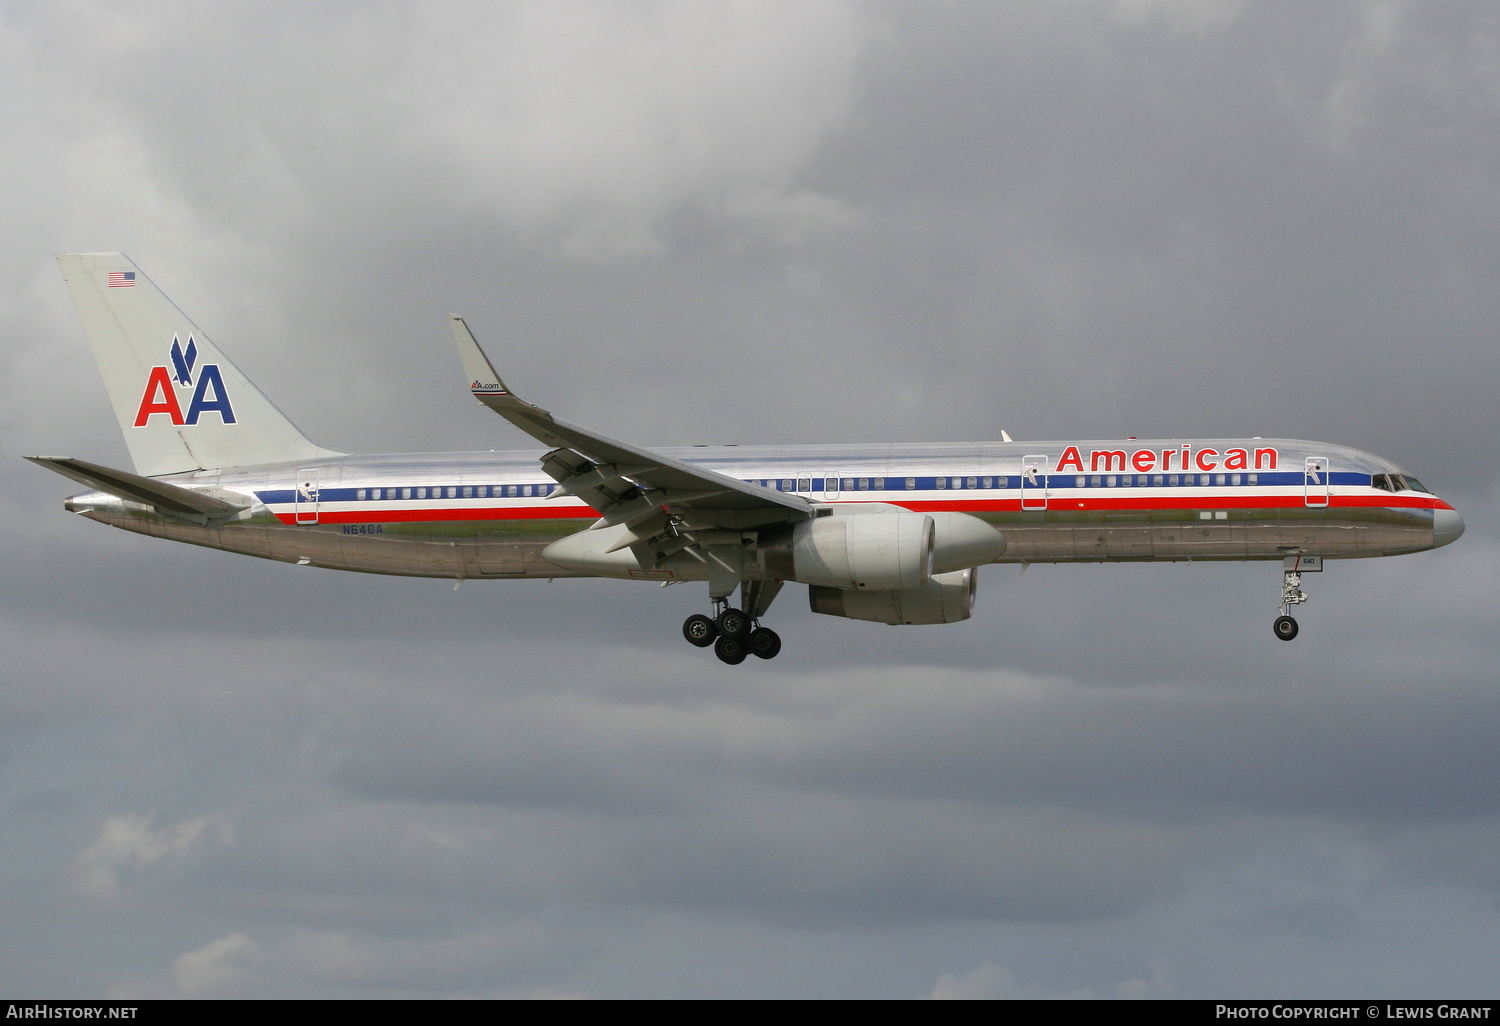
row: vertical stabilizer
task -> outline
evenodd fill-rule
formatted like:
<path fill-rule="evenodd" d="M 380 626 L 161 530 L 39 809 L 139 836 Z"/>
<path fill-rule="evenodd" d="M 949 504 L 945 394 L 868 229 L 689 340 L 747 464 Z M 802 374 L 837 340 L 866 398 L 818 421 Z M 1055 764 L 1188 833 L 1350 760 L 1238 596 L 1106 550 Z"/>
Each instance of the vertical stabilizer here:
<path fill-rule="evenodd" d="M 343 454 L 312 444 L 127 257 L 120 253 L 61 254 L 57 258 L 138 473 L 147 476 L 277 462 L 310 460 Z"/>

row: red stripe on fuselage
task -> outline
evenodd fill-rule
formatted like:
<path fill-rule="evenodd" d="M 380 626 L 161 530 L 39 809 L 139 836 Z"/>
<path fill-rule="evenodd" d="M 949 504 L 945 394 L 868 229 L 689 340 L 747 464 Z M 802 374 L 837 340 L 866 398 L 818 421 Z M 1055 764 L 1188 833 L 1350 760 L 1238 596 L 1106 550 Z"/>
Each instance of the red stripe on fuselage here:
<path fill-rule="evenodd" d="M 318 524 L 457 521 L 556 520 L 596 520 L 602 515 L 590 507 L 574 505 L 565 507 L 463 508 L 433 509 L 317 510 Z M 273 514 L 284 524 L 296 524 L 296 511 L 286 511 Z M 306 507 L 301 514 L 308 517 L 313 511 Z"/>
<path fill-rule="evenodd" d="M 951 499 L 932 501 L 860 500 L 887 503 L 917 512 L 1023 512 L 1070 511 L 1125 512 L 1137 510 L 1321 509 L 1347 507 L 1383 507 L 1395 509 L 1453 509 L 1446 501 L 1416 495 L 1396 503 L 1385 495 L 1333 495 L 1326 505 L 1307 506 L 1303 494 L 1272 496 L 1205 494 L 1159 497 L 1131 496 L 1128 502 L 1118 493 L 1108 498 L 1049 495 L 1046 509 L 1036 508 L 1021 509 L 1021 499 Z M 590 507 L 574 505 L 562 507 L 516 507 L 350 510 L 318 510 L 318 524 L 461 521 L 556 520 L 595 520 L 601 515 Z M 297 522 L 294 510 L 274 513 L 280 521 L 291 526 Z M 1039 495 L 1027 500 L 1040 501 Z"/>
<path fill-rule="evenodd" d="M 1336 495 L 1326 502 L 1308 506 L 1303 495 L 1281 496 L 1201 495 L 1160 497 L 1140 496 L 1124 502 L 1118 495 L 1108 498 L 1082 497 L 1064 494 L 1048 496 L 1045 508 L 1039 505 L 1022 509 L 1021 500 L 998 500 L 894 501 L 890 503 L 915 512 L 1018 512 L 1074 511 L 1125 512 L 1139 510 L 1319 509 L 1347 507 L 1382 507 L 1396 509 L 1452 509 L 1450 505 L 1441 500 L 1416 496 L 1395 504 L 1387 497 Z M 1028 496 L 1026 501 L 1040 503 L 1042 496 Z"/>

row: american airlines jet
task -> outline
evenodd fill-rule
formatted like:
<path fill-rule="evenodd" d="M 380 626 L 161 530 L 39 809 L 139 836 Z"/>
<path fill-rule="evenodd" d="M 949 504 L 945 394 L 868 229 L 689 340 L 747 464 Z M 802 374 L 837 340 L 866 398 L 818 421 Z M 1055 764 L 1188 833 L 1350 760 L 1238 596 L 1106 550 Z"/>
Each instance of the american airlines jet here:
<path fill-rule="evenodd" d="M 62 456 L 28 458 L 93 490 L 66 499 L 65 509 L 128 531 L 291 563 L 370 573 L 464 579 L 602 577 L 661 582 L 706 581 L 711 612 L 687 617 L 684 637 L 730 664 L 777 655 L 781 638 L 761 621 L 786 583 L 805 584 L 813 612 L 886 624 L 950 624 L 971 616 L 980 566 L 993 563 L 1231 560 L 1280 561 L 1284 575 L 1275 636 L 1289 641 L 1299 633 L 1290 608 L 1307 600 L 1301 577 L 1328 559 L 1385 556 L 1432 549 L 1455 541 L 1465 529 L 1458 512 L 1403 469 L 1370 453 L 1320 442 L 1260 438 L 850 445 L 641 448 L 571 424 L 516 396 L 498 375 L 461 318 L 450 318 L 468 388 L 479 401 L 542 444 L 546 451 L 349 455 L 310 442 L 126 256 L 100 252 L 58 258 L 134 463 L 134 473 Z"/>

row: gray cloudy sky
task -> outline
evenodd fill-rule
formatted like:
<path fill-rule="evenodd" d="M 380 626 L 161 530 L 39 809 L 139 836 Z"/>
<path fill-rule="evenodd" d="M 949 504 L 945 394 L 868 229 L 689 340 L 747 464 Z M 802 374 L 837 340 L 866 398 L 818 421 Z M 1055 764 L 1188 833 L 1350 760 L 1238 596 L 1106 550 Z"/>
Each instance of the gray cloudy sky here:
<path fill-rule="evenodd" d="M 1500 527 L 1494 442 L 1500 435 L 1500 11 L 1488 3 L 1128 1 L 1039 3 L 226 3 L 0 0 L 0 145 L 4 152 L 0 534 L 0 993 L 31 996 L 1497 996 L 1500 960 Z M 953 627 L 893 628 L 813 616 L 791 591 L 771 613 L 787 647 L 774 663 L 727 669 L 677 635 L 702 590 L 591 582 L 448 585 L 303 570 L 115 533 L 62 512 L 71 485 L 15 458 L 33 452 L 129 464 L 50 253 L 124 249 L 317 441 L 352 451 L 525 448 L 529 441 L 466 397 L 442 317 L 463 312 L 514 384 L 571 419 L 648 444 L 1223 435 L 1292 435 L 1354 445 L 1400 461 L 1461 508 L 1469 534 L 1442 552 L 1333 566 L 1312 583 L 1295 645 L 1273 639 L 1274 565 L 989 568 L 975 619 Z"/>

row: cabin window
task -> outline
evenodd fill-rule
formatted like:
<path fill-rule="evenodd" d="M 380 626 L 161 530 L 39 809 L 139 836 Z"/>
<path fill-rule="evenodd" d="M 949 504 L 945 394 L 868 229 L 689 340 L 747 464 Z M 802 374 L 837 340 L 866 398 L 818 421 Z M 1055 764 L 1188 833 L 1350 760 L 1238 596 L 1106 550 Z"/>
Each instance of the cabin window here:
<path fill-rule="evenodd" d="M 410 499 L 412 496 L 412 489 L 408 487 L 402 489 L 402 499 Z"/>
<path fill-rule="evenodd" d="M 916 487 L 916 479 L 910 477 L 905 479 L 905 488 L 908 490 L 914 490 Z"/>
<path fill-rule="evenodd" d="M 1258 474 L 1249 474 L 1247 477 L 1247 483 L 1252 486 L 1258 485 Z"/>
<path fill-rule="evenodd" d="M 1153 476 L 1152 483 L 1154 487 L 1161 487 L 1164 483 L 1164 475 L 1158 474 Z"/>
<path fill-rule="evenodd" d="M 943 477 L 938 477 L 934 479 L 935 488 L 940 489 L 946 489 L 947 485 L 947 479 Z"/>
<path fill-rule="evenodd" d="M 1215 484 L 1221 487 L 1226 484 L 1226 475 L 1221 473 L 1215 476 Z"/>
<path fill-rule="evenodd" d="M 1084 476 L 1077 476 L 1075 479 L 1075 487 L 1085 487 L 1088 479 Z"/>
<path fill-rule="evenodd" d="M 360 501 L 365 500 L 367 494 L 365 489 L 359 489 L 356 494 L 356 499 Z"/>
<path fill-rule="evenodd" d="M 1241 485 L 1242 479 L 1242 475 L 1237 473 L 1231 476 L 1231 486 L 1237 486 Z"/>
<path fill-rule="evenodd" d="M 800 491 L 807 492 L 812 490 L 812 478 L 798 478 L 798 490 Z"/>
<path fill-rule="evenodd" d="M 873 480 L 873 489 L 879 491 L 885 491 L 885 479 L 882 477 L 878 477 Z"/>

